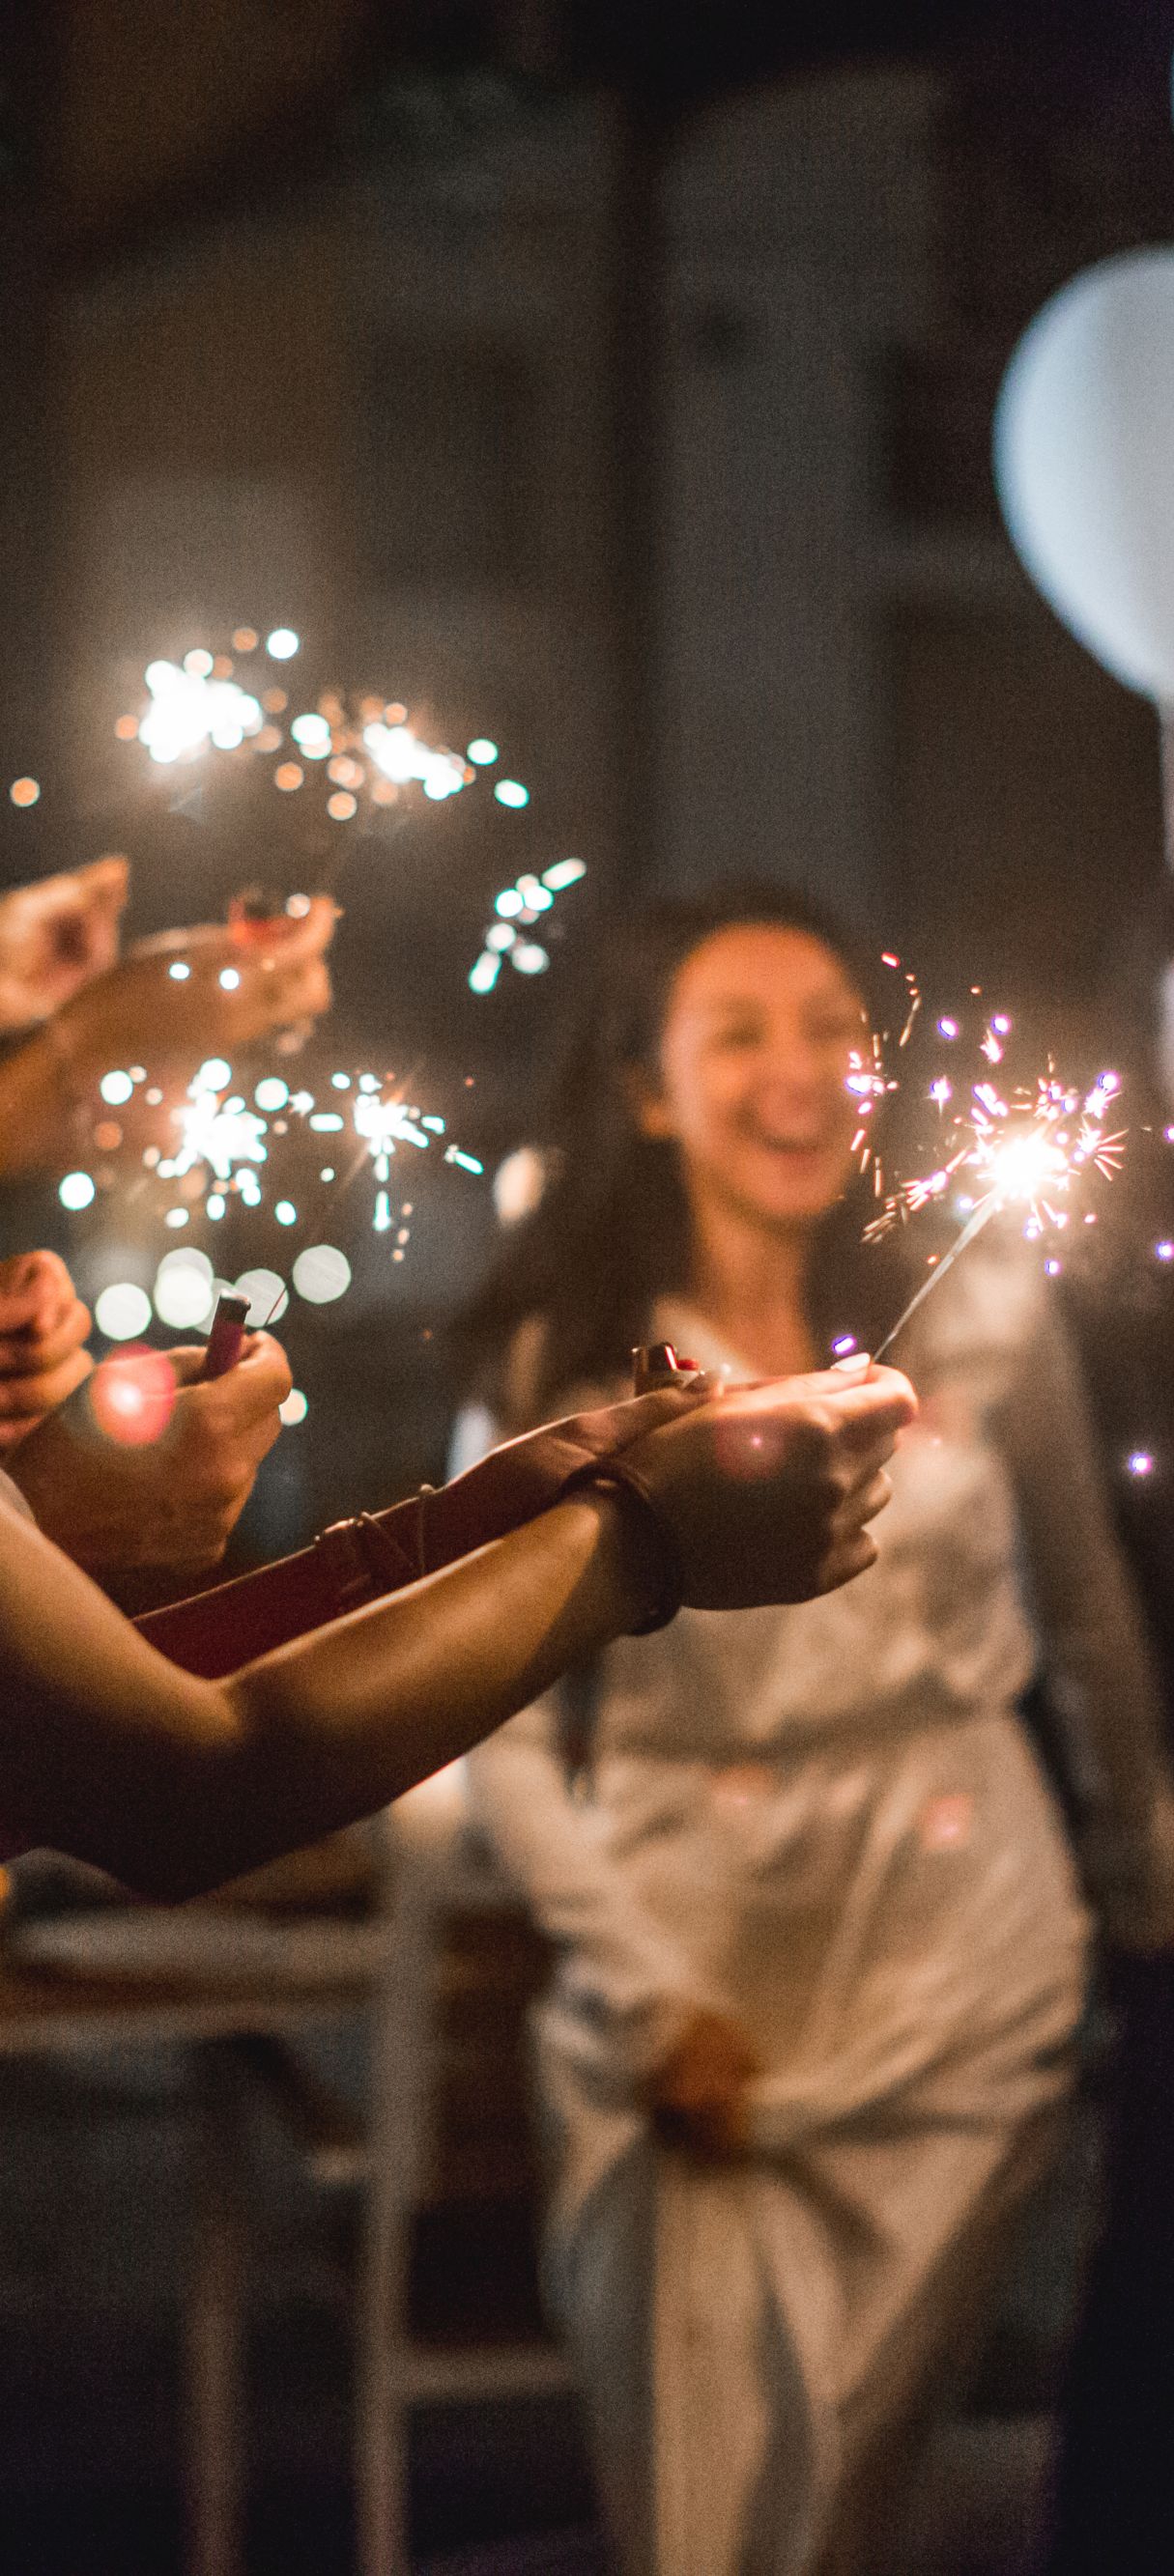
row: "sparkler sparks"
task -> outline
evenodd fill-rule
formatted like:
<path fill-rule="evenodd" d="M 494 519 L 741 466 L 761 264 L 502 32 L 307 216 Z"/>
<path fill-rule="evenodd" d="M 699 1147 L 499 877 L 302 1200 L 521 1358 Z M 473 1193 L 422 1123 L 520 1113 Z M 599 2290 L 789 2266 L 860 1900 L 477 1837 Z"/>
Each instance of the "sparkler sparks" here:
<path fill-rule="evenodd" d="M 345 1193 L 368 1168 L 377 1184 L 370 1221 L 376 1234 L 396 1230 L 392 1258 L 401 1262 L 409 1236 L 410 1200 L 393 1209 L 389 1187 L 393 1156 L 405 1146 L 421 1152 L 442 1144 L 443 1160 L 478 1178 L 484 1173 L 480 1159 L 447 1139 L 447 1120 L 408 1101 L 403 1090 L 365 1071 L 356 1077 L 340 1069 L 330 1076 L 328 1109 L 318 1109 L 316 1094 L 306 1088 L 291 1094 L 284 1079 L 266 1075 L 254 1084 L 251 1105 L 226 1059 L 210 1058 L 199 1068 L 184 1098 L 169 1109 L 142 1066 L 104 1076 L 100 1089 L 131 1113 L 127 1128 L 99 1123 L 94 1132 L 104 1158 L 97 1175 L 104 1188 L 118 1188 L 129 1201 L 148 1189 L 168 1230 L 182 1229 L 200 1215 L 219 1225 L 233 1203 L 249 1211 L 266 1207 L 276 1224 L 293 1229 L 302 1222 L 301 1191 L 317 1202 L 324 1186 Z M 168 1151 L 154 1141 L 135 1150 L 133 1110 L 139 1092 L 144 1104 L 160 1109 L 176 1140 Z M 93 1174 L 79 1170 L 66 1176 L 58 1190 L 63 1207 L 79 1214 L 94 1202 L 98 1187 Z M 326 1268 L 335 1284 L 321 1298 L 344 1293 L 351 1272 L 343 1254 L 332 1252 Z M 335 1160 L 322 1166 L 317 1136 L 330 1133 Z M 323 1268 L 311 1260 L 308 1276 Z M 210 1277 L 212 1264 L 197 1256 Z M 119 1163 L 104 1159 L 122 1150 Z"/>
<path fill-rule="evenodd" d="M 492 991 L 506 957 L 517 972 L 528 975 L 544 972 L 550 961 L 546 947 L 530 934 L 553 905 L 557 896 L 579 882 L 587 872 L 585 863 L 573 856 L 549 865 L 540 878 L 527 872 L 497 894 L 494 905 L 495 917 L 484 933 L 482 951 L 467 978 L 473 992 L 483 994 Z"/>
<path fill-rule="evenodd" d="M 1071 1222 L 1073 1190 L 1091 1167 L 1108 1180 L 1119 1170 L 1124 1151 L 1125 1131 L 1107 1132 L 1107 1119 L 1120 1093 L 1119 1076 L 1106 1072 L 1086 1094 L 1059 1081 L 1051 1064 L 1033 1094 L 1021 1087 L 1005 1097 L 987 1080 L 972 1086 L 968 1105 L 956 1109 L 950 1125 L 957 1144 L 934 1168 L 899 1183 L 865 1233 L 873 1238 L 947 1192 L 956 1176 L 964 1172 L 976 1175 L 978 1203 L 968 1202 L 975 1216 L 1017 1204 L 1026 1207 L 1025 1232 L 1032 1240 L 1049 1227 L 1061 1230 Z M 942 1113 L 953 1094 L 939 1079 L 930 1085 L 930 1095 Z"/>
<path fill-rule="evenodd" d="M 146 667 L 149 703 L 138 716 L 121 716 L 114 730 L 119 740 L 140 742 L 155 764 L 168 767 L 195 759 L 210 750 L 273 761 L 272 784 L 286 797 L 321 779 L 324 811 L 332 822 L 351 820 L 359 809 L 359 795 L 376 808 L 397 805 L 403 792 L 416 788 L 430 801 L 441 802 L 475 783 L 490 746 L 477 739 L 478 762 L 426 741 L 408 720 L 406 706 L 367 695 L 354 702 L 332 687 L 321 693 L 315 705 L 292 711 L 288 687 L 268 685 L 257 665 L 262 654 L 284 666 L 300 652 L 300 639 L 290 628 L 271 632 L 263 647 L 252 629 L 236 629 L 233 647 L 247 659 L 250 685 L 241 684 L 232 656 L 195 648 L 179 664 L 158 658 Z M 518 788 L 516 801 L 527 802 L 527 791 Z"/>
<path fill-rule="evenodd" d="M 1125 1131 L 1114 1126 L 1121 1086 L 1118 1074 L 1105 1070 L 1088 1090 L 1060 1080 L 1052 1062 L 1031 1087 L 1019 1085 L 1002 1092 L 988 1074 L 968 1086 L 941 1073 L 929 1082 L 927 1095 L 936 1110 L 944 1148 L 928 1169 L 903 1179 L 883 1196 L 883 1204 L 864 1235 L 874 1240 L 932 1203 L 942 1203 L 957 1181 L 965 1179 L 967 1193 L 954 1201 L 965 1221 L 956 1239 L 913 1296 L 874 1356 L 885 1353 L 927 1296 L 995 1215 L 1015 1206 L 1023 1210 L 1023 1232 L 1029 1240 L 1066 1229 L 1074 1219 L 1081 1190 L 1093 1174 L 1110 1181 L 1120 1168 L 1125 1146 Z M 866 1092 L 861 1119 L 878 1094 L 897 1087 L 885 1072 L 883 1041 L 874 1041 L 874 1064 L 867 1075 L 856 1059 L 848 1087 Z M 1011 1019 L 1001 1012 L 988 1020 L 978 1050 L 991 1068 L 1002 1062 L 1012 1031 Z M 936 1031 L 954 1049 L 965 1034 L 959 1018 L 942 1015 Z M 856 1141 L 869 1160 L 872 1143 L 863 1124 Z M 910 1010 L 898 1045 L 907 1043 L 912 1017 Z M 872 1156 L 879 1197 L 883 1191 L 879 1165 Z M 1053 1276 L 1062 1265 L 1053 1257 L 1045 1266 Z M 1084 1223 L 1095 1223 L 1095 1211 L 1083 1210 Z M 900 961 L 886 956 L 885 963 L 896 968 Z M 916 997 L 914 978 L 905 979 Z"/>
<path fill-rule="evenodd" d="M 372 695 L 349 697 L 333 686 L 299 708 L 289 686 L 302 641 L 292 629 L 274 628 L 263 642 L 254 628 L 237 627 L 229 654 L 195 646 L 179 663 L 157 658 L 146 667 L 147 706 L 119 717 L 113 731 L 121 742 L 141 744 L 155 766 L 171 771 L 217 753 L 237 764 L 237 775 L 267 763 L 269 782 L 281 799 L 282 827 L 310 840 L 319 869 L 330 867 L 344 846 L 341 831 L 349 823 L 362 832 L 393 826 L 423 802 L 438 805 L 478 787 L 497 807 L 517 816 L 530 806 L 530 789 L 518 778 L 495 775 L 501 756 L 494 740 L 477 734 L 462 753 L 428 739 L 403 703 Z M 550 965 L 549 951 L 533 931 L 557 896 L 587 872 L 579 858 L 563 858 L 538 875 L 521 875 L 495 898 L 494 914 L 467 982 L 478 995 L 492 991 L 505 958 L 522 975 L 538 975 Z M 276 663 L 284 686 L 263 666 Z"/>

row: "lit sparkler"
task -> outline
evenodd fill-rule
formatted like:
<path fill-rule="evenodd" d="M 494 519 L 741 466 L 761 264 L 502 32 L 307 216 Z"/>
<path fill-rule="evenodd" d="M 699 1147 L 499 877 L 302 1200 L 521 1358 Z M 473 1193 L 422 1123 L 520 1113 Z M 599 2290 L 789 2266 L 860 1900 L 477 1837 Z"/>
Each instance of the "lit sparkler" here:
<path fill-rule="evenodd" d="M 311 1089 L 292 1090 L 283 1078 L 269 1074 L 255 1083 L 250 1104 L 225 1058 L 210 1058 L 198 1069 L 183 1100 L 169 1111 L 143 1066 L 112 1073 L 100 1085 L 108 1107 L 112 1098 L 133 1127 L 136 1094 L 175 1130 L 175 1144 L 167 1151 L 153 1141 L 137 1153 L 125 1127 L 102 1117 L 94 1129 L 100 1185 L 119 1183 L 134 1196 L 145 1187 L 163 1197 L 162 1223 L 173 1232 L 201 1215 L 218 1225 L 233 1203 L 250 1210 L 266 1207 L 278 1224 L 294 1228 L 301 1222 L 296 1195 L 312 1166 L 311 1188 L 316 1202 L 322 1187 L 347 1192 L 361 1171 L 369 1168 L 377 1185 L 370 1222 L 375 1233 L 396 1231 L 392 1259 L 402 1260 L 409 1236 L 410 1200 L 391 1205 L 392 1159 L 403 1146 L 421 1152 L 440 1145 L 445 1161 L 479 1178 L 485 1169 L 479 1158 L 447 1138 L 447 1120 L 408 1101 L 403 1091 L 372 1074 L 334 1071 L 322 1100 Z M 61 1204 L 80 1214 L 94 1202 L 97 1187 L 93 1175 L 81 1169 L 66 1175 L 59 1187 Z M 136 1178 L 126 1182 L 126 1161 L 132 1161 Z M 121 1154 L 123 1170 L 107 1158 Z"/>
<path fill-rule="evenodd" d="M 886 1352 L 929 1294 L 996 1214 L 1014 1206 L 1024 1210 L 1023 1231 L 1029 1240 L 1068 1228 L 1076 1212 L 1074 1201 L 1092 1173 L 1109 1181 L 1121 1167 L 1125 1132 L 1113 1126 L 1121 1089 L 1119 1076 L 1106 1070 L 1088 1090 L 1060 1081 L 1051 1062 L 1032 1090 L 1021 1086 L 1003 1094 L 989 1077 L 973 1083 L 968 1092 L 940 1074 L 929 1084 L 928 1095 L 946 1129 L 945 1150 L 929 1170 L 910 1177 L 891 1190 L 865 1235 L 871 1240 L 945 1195 L 960 1178 L 974 1176 L 968 1195 L 956 1202 L 965 1219 L 957 1238 L 913 1296 L 875 1354 Z M 1003 1013 L 988 1021 L 979 1049 L 991 1067 L 1002 1061 L 1013 1024 Z M 938 1023 L 938 1034 L 951 1045 L 963 1035 L 959 1021 L 944 1016 Z M 892 1087 L 879 1069 L 873 1079 L 878 1090 Z M 1095 1212 L 1084 1211 L 1085 1223 L 1095 1222 Z M 1052 1259 L 1049 1273 L 1061 1266 Z"/>
<path fill-rule="evenodd" d="M 499 747 L 485 735 L 474 736 L 463 753 L 426 738 L 403 703 L 368 694 L 352 698 L 332 686 L 301 708 L 288 684 L 302 643 L 292 628 L 275 628 L 263 640 L 253 628 L 235 629 L 230 654 L 194 647 L 178 663 L 157 658 L 146 667 L 147 705 L 136 714 L 123 714 L 114 728 L 119 740 L 142 745 L 153 764 L 170 772 L 217 752 L 251 773 L 265 763 L 288 826 L 297 815 L 299 840 L 310 839 L 320 873 L 342 852 L 341 827 L 356 824 L 361 831 L 393 827 L 422 802 L 440 804 L 478 787 L 506 812 L 521 813 L 530 805 L 530 791 L 521 780 L 501 773 Z M 523 874 L 495 898 L 494 915 L 468 982 L 477 994 L 491 991 L 506 957 L 520 974 L 540 974 L 551 961 L 542 940 L 532 934 L 557 895 L 587 873 L 581 859 L 558 859 L 539 876 Z"/>

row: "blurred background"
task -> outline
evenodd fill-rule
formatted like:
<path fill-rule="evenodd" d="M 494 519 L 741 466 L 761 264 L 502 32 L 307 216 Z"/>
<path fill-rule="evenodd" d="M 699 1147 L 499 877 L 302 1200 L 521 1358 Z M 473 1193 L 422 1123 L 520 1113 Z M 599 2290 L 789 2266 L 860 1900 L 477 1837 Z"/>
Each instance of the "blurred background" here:
<path fill-rule="evenodd" d="M 526 1133 L 590 948 L 644 892 L 747 871 L 806 881 L 903 954 L 942 998 L 975 983 L 1113 1059 L 1139 1042 L 1150 1007 L 1164 883 L 1153 711 L 1100 672 L 1032 592 L 1001 528 L 989 466 L 993 399 L 1014 343 L 1046 295 L 1091 260 L 1169 234 L 1174 190 L 1165 15 L 1143 0 L 1037 9 L 1008 0 L 825 0 L 819 9 L 604 0 L 210 0 L 190 11 L 125 0 L 17 7 L 0 80 L 0 781 L 36 781 L 35 800 L 0 796 L 4 885 L 118 849 L 133 861 L 132 931 L 220 917 L 242 883 L 299 889 L 316 861 L 227 787 L 192 793 L 115 735 L 149 660 L 288 625 L 311 684 L 399 700 L 430 741 L 491 740 L 528 803 L 460 795 L 351 842 L 337 868 L 336 1013 L 306 1066 L 395 1069 L 484 1172 L 417 1157 L 403 1260 L 357 1197 L 322 1221 L 354 1272 L 337 1304 L 293 1302 L 281 1325 L 309 1411 L 269 1463 L 235 1547 L 243 1563 L 441 1473 L 450 1415 L 442 1326 L 492 1242 L 491 1174 Z M 181 2292 L 190 2128 L 183 2052 L 9 2064 L 0 2080 L 6 2186 L 0 2220 L 0 2565 L 14 2576 L 182 2565 Z M 520 1918 L 465 1894 L 440 1937 L 432 2119 L 405 2241 L 417 2338 L 524 2356 L 478 2386 L 473 2362 L 412 2413 L 412 2541 L 421 2565 L 551 2571 L 599 2565 L 574 2411 L 538 2329 L 531 2246 L 533 2173 L 517 2032 L 541 1959 Z M 358 2187 L 312 2190 L 304 2154 L 270 2102 L 258 2111 L 250 2569 L 356 2565 L 348 2447 Z M 944 2483 L 953 2505 L 918 2566 L 1027 2570 L 1083 2183 L 1034 2243 Z M 5 1195 L 5 1248 L 55 1242 L 90 1300 L 114 1280 L 149 1287 L 165 1240 L 119 1191 L 71 1218 L 50 1188 Z M 497 889 L 572 852 L 589 872 L 555 907 L 546 972 L 469 987 Z M 216 1268 L 289 1270 L 291 1250 L 269 1208 L 229 1218 Z M 365 2101 L 366 2045 L 357 2016 L 320 2046 L 348 2102 Z"/>

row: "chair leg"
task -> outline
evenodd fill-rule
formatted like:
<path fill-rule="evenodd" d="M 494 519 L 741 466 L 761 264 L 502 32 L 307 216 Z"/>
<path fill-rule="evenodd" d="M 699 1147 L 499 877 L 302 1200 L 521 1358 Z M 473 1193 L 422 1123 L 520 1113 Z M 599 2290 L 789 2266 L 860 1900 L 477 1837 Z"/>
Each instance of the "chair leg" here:
<path fill-rule="evenodd" d="M 244 2495 L 243 2281 L 246 2233 L 239 2181 L 242 2141 L 240 2076 L 230 2048 L 209 2043 L 195 2051 L 195 2144 L 191 2258 L 184 2323 L 185 2465 L 188 2576 L 244 2576 Z"/>
<path fill-rule="evenodd" d="M 408 2219 L 421 2160 L 422 2129 L 428 2093 L 427 2058 L 435 1961 L 434 1919 L 422 1873 L 404 1853 L 394 1909 L 395 1943 L 373 2010 L 370 2140 L 362 2277 L 359 2285 L 355 2377 L 355 2484 L 359 2576 L 409 2576 L 407 2324 Z"/>

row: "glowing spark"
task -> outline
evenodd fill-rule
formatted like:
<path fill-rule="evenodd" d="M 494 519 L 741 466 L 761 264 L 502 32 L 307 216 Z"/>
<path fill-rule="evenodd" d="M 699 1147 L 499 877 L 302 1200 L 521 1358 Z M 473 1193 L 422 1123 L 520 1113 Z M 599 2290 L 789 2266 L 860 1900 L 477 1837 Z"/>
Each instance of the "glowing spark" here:
<path fill-rule="evenodd" d="M 956 1241 L 910 1301 L 874 1356 L 886 1351 L 931 1290 L 996 1213 L 1015 1203 L 1027 1209 L 1024 1231 L 1033 1240 L 1048 1226 L 1062 1230 L 1070 1222 L 1072 1193 L 1091 1169 L 1110 1180 L 1118 1170 L 1124 1149 L 1124 1132 L 1105 1135 L 1104 1112 L 1119 1088 L 1119 1077 L 1104 1075 L 1082 1101 L 1079 1092 L 1060 1084 L 1051 1068 L 1038 1080 L 1035 1097 L 1021 1091 L 1005 1099 L 986 1081 L 973 1086 L 971 1115 L 953 1122 L 961 1140 L 950 1160 L 928 1176 L 916 1176 L 891 1196 L 881 1217 L 865 1233 L 882 1233 L 898 1214 L 908 1215 L 945 1192 L 954 1173 L 964 1168 L 977 1174 L 981 1192 Z"/>
<path fill-rule="evenodd" d="M 540 877 L 528 872 L 521 875 L 512 886 L 501 889 L 494 899 L 494 919 L 483 934 L 483 948 L 468 975 L 469 988 L 477 995 L 493 991 L 506 955 L 516 971 L 529 978 L 546 970 L 551 962 L 547 948 L 537 939 L 519 937 L 516 926 L 527 928 L 551 910 L 557 896 L 582 880 L 587 872 L 585 863 L 576 857 L 553 862 Z"/>
<path fill-rule="evenodd" d="M 406 722 L 389 726 L 381 721 L 366 724 L 361 737 L 378 771 L 396 786 L 418 780 L 431 800 L 440 801 L 461 791 L 465 784 L 464 764 L 452 753 L 426 746 Z"/>
<path fill-rule="evenodd" d="M 176 1155 L 158 1164 L 160 1179 L 180 1178 L 199 1164 L 206 1164 L 219 1182 L 230 1183 L 239 1164 L 262 1164 L 266 1159 L 266 1120 L 240 1105 L 233 1106 L 221 1100 L 221 1086 L 213 1087 L 198 1076 L 189 1089 L 190 1104 L 177 1113 L 182 1138 Z M 228 1068 L 214 1063 L 202 1069 L 203 1076 L 223 1070 L 226 1080 L 231 1078 Z"/>
<path fill-rule="evenodd" d="M 161 659 L 148 665 L 145 677 L 152 701 L 138 724 L 138 737 L 156 763 L 168 765 L 201 752 L 208 743 L 221 750 L 237 749 L 246 738 L 261 731 L 264 716 L 258 700 L 231 680 L 211 678 L 201 669 L 187 667 L 198 656 L 189 656 L 183 668 Z"/>

